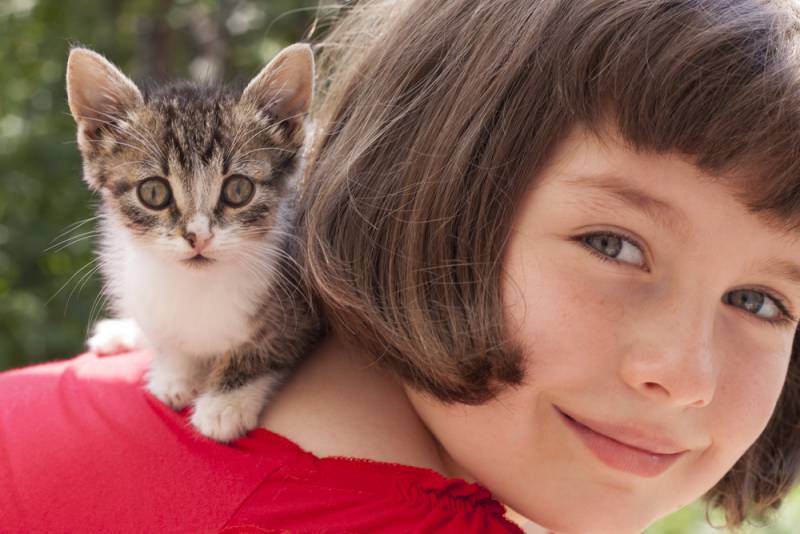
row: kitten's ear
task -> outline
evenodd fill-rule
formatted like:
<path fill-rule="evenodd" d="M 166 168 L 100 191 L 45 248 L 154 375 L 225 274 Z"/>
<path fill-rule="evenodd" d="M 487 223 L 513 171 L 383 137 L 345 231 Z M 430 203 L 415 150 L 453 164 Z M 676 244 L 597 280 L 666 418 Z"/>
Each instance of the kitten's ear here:
<path fill-rule="evenodd" d="M 256 77 L 251 80 L 243 92 L 242 99 L 250 101 L 276 115 L 279 119 L 288 121 L 296 125 L 302 125 L 303 120 L 311 105 L 314 87 L 314 58 L 310 45 L 298 43 L 284 48 Z"/>
<path fill-rule="evenodd" d="M 94 140 L 101 136 L 104 127 L 118 118 L 124 117 L 128 110 L 143 103 L 142 95 L 134 83 L 116 67 L 102 56 L 88 49 L 82 48 L 73 48 L 69 55 L 66 78 L 69 107 L 79 129 L 78 139 L 81 146 L 85 139 Z"/>

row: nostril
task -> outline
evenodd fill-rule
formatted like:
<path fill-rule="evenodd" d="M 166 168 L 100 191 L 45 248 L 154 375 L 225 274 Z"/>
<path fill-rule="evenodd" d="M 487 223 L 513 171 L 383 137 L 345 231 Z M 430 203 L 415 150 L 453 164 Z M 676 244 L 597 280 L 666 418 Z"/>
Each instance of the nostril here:
<path fill-rule="evenodd" d="M 188 241 L 191 247 L 193 248 L 195 247 L 196 239 L 196 234 L 193 232 L 189 232 L 185 234 L 184 233 L 184 238 Z"/>

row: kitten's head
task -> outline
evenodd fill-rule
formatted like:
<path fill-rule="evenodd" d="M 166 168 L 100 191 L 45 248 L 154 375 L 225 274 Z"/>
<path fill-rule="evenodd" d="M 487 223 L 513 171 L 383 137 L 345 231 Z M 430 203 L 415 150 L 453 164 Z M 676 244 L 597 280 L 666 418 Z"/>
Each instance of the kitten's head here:
<path fill-rule="evenodd" d="M 104 216 L 116 222 L 133 242 L 167 259 L 196 269 L 257 252 L 265 247 L 278 224 L 279 208 L 292 192 L 305 136 L 304 122 L 313 93 L 313 56 L 309 46 L 296 43 L 280 52 L 241 92 L 221 86 L 203 86 L 186 82 L 171 84 L 143 94 L 132 81 L 99 54 L 84 48 L 72 48 L 67 67 L 67 87 L 69 106 L 78 127 L 78 144 L 82 155 L 84 180 L 103 196 Z"/>

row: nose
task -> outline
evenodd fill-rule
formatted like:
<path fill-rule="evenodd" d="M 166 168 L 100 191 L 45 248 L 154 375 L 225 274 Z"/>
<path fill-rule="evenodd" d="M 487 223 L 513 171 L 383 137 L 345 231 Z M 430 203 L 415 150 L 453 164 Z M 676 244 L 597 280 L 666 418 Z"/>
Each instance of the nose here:
<path fill-rule="evenodd" d="M 712 402 L 717 386 L 719 371 L 712 340 L 713 330 L 713 320 L 706 320 L 689 322 L 684 319 L 681 323 L 663 321 L 642 329 L 640 341 L 629 347 L 623 357 L 619 371 L 622 378 L 630 387 L 647 397 L 681 406 L 704 407 Z"/>
<path fill-rule="evenodd" d="M 208 231 L 201 234 L 198 234 L 194 232 L 185 232 L 184 237 L 197 254 L 201 254 L 203 250 L 207 247 L 214 235 L 212 232 Z"/>
<path fill-rule="evenodd" d="M 200 254 L 209 244 L 214 235 L 211 229 L 211 224 L 208 217 L 202 214 L 197 214 L 192 217 L 184 229 L 183 236 L 195 252 L 196 254 Z"/>

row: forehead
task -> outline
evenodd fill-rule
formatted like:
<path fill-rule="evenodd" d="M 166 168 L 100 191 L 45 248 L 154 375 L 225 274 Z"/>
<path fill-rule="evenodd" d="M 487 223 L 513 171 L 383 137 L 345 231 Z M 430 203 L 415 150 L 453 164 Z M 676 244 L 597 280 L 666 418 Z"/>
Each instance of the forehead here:
<path fill-rule="evenodd" d="M 259 176 L 288 159 L 296 148 L 289 142 L 286 132 L 287 126 L 265 110 L 240 101 L 240 92 L 227 86 L 203 86 L 188 82 L 178 82 L 146 95 L 145 106 L 136 118 L 136 128 L 140 133 L 144 130 L 157 148 L 159 166 L 163 175 L 182 175 L 187 178 L 201 171 L 224 175 L 234 172 Z"/>
<path fill-rule="evenodd" d="M 800 256 L 798 245 L 800 233 L 788 230 L 772 217 L 762 212 L 756 213 L 747 205 L 744 190 L 738 186 L 742 177 L 710 175 L 698 168 L 687 158 L 673 153 L 661 154 L 633 149 L 612 132 L 602 138 L 581 127 L 575 127 L 557 148 L 549 165 L 535 181 L 535 189 L 554 188 L 562 201 L 577 204 L 583 209 L 616 215 L 634 214 L 653 223 L 682 242 L 703 236 L 709 237 L 750 239 L 748 246 L 762 245 L 771 250 L 788 252 Z"/>
<path fill-rule="evenodd" d="M 230 153 L 227 149 L 240 120 L 236 111 L 236 96 L 222 87 L 206 87 L 189 84 L 179 84 L 165 87 L 146 96 L 146 105 L 140 121 L 146 124 L 159 146 L 160 165 L 165 175 L 181 170 L 191 172 L 202 166 L 207 166 L 215 159 L 225 173 L 230 165 Z"/>

